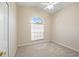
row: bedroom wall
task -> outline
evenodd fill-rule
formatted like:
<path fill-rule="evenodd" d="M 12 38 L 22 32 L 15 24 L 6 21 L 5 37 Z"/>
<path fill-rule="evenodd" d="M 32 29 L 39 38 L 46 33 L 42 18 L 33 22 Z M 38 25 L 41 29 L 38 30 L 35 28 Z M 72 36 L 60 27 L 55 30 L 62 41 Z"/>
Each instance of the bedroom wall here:
<path fill-rule="evenodd" d="M 15 56 L 16 51 L 17 47 L 17 43 L 16 30 L 16 4 L 11 2 L 7 4 L 9 4 L 9 56 L 11 57 Z"/>
<path fill-rule="evenodd" d="M 18 33 L 17 31 L 18 35 L 17 33 L 18 40 L 17 43 L 18 41 L 18 46 L 20 46 L 33 43 L 34 42 L 35 44 L 35 41 L 31 41 L 31 20 L 33 16 L 37 16 L 43 18 L 44 19 L 45 31 L 44 36 L 45 36 L 44 40 L 38 41 L 36 42 L 49 41 L 51 39 L 51 35 L 50 32 L 51 34 L 50 29 L 51 31 L 50 27 L 51 29 L 50 25 L 51 27 L 50 21 L 51 23 L 49 14 L 45 12 L 40 9 L 37 8 L 39 7 L 27 6 L 18 6 L 17 9 L 17 16 L 18 14 L 17 19 L 17 23 L 18 25 L 17 26 L 18 30 L 17 28 Z"/>
<path fill-rule="evenodd" d="M 73 49 L 77 51 L 79 51 L 79 45 L 78 47 L 79 43 L 79 4 L 75 4 L 71 5 L 67 7 L 66 7 L 61 10 L 57 12 L 53 15 L 51 15 L 52 19 L 52 41 L 67 47 Z"/>

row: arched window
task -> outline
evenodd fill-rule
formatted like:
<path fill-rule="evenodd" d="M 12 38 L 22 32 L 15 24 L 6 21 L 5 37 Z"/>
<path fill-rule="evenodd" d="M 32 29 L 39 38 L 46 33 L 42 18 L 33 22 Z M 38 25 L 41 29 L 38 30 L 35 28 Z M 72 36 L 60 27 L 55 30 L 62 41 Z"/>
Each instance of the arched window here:
<path fill-rule="evenodd" d="M 31 24 L 31 40 L 39 40 L 44 39 L 44 22 L 42 18 L 40 17 L 32 17 Z"/>
<path fill-rule="evenodd" d="M 32 17 L 32 23 L 35 24 L 43 24 L 43 19 L 39 17 Z"/>

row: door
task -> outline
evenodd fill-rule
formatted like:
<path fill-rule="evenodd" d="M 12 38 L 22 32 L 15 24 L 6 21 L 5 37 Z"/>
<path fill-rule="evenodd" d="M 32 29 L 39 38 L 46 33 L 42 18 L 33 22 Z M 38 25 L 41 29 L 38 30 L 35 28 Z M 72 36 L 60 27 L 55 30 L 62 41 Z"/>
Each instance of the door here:
<path fill-rule="evenodd" d="M 0 2 L 0 57 L 3 56 L 8 56 L 8 7 L 7 3 L 3 2 Z"/>

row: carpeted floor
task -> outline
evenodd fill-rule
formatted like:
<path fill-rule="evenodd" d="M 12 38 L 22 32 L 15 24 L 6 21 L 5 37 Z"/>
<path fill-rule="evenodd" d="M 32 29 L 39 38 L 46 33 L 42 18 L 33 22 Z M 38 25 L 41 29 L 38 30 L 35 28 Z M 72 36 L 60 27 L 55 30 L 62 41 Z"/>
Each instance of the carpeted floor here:
<path fill-rule="evenodd" d="M 36 44 L 32 45 L 19 47 L 17 50 L 15 58 L 16 57 L 79 57 L 79 53 L 72 50 L 64 47 L 56 44 L 54 43 L 39 43 L 41 44 Z"/>

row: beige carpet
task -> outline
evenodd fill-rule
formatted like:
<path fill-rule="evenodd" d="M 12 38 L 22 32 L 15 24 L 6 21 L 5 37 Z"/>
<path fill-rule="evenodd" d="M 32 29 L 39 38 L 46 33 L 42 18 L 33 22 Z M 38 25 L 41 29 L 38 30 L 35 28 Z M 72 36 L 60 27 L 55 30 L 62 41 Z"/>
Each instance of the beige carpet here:
<path fill-rule="evenodd" d="M 32 45 L 19 47 L 17 50 L 15 58 L 16 57 L 78 57 L 79 55 L 79 53 L 67 48 L 61 46 L 54 43 L 39 43 L 41 44 L 36 44 Z"/>

